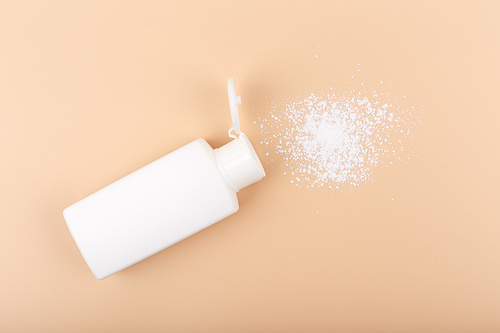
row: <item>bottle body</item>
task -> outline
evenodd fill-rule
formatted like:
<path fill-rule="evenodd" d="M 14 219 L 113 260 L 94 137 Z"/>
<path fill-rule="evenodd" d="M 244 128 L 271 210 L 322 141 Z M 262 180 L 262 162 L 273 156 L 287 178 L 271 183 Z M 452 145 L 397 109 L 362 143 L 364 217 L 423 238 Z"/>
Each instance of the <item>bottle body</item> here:
<path fill-rule="evenodd" d="M 128 175 L 97 192 L 65 209 L 64 216 L 72 235 L 91 270 L 98 279 L 102 279 L 136 263 L 176 243 L 234 213 L 238 210 L 238 201 L 234 189 L 226 182 L 214 155 L 214 151 L 204 139 L 198 139 Z"/>

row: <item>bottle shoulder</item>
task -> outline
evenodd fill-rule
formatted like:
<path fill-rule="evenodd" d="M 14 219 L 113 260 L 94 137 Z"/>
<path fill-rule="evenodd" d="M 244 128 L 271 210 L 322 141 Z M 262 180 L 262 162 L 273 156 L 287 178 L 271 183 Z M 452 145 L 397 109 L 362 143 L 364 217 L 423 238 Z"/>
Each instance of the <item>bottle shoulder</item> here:
<path fill-rule="evenodd" d="M 199 146 L 208 152 L 213 152 L 214 149 L 210 146 L 206 140 L 202 138 L 198 138 L 191 143 Z"/>
<path fill-rule="evenodd" d="M 211 162 L 213 166 L 217 171 L 218 175 L 224 183 L 229 200 L 235 212 L 239 209 L 238 199 L 236 193 L 227 182 L 223 175 L 222 171 L 217 163 L 216 158 L 214 154 L 214 150 L 206 140 L 202 138 L 198 138 L 190 143 L 199 147 L 204 152 Z"/>

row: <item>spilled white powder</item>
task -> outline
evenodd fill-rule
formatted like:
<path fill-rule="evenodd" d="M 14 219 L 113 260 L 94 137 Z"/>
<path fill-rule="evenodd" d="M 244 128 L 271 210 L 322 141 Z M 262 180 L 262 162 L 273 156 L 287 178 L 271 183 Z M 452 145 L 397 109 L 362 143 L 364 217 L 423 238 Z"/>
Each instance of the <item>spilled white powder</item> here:
<path fill-rule="evenodd" d="M 388 97 L 388 92 L 384 99 L 374 91 L 370 98 L 357 93 L 337 95 L 333 94 L 312 94 L 303 100 L 293 101 L 275 106 L 270 114 L 259 117 L 260 129 L 264 139 L 261 143 L 282 157 L 283 166 L 289 170 L 290 183 L 300 187 L 321 187 L 338 188 L 342 183 L 356 186 L 369 179 L 377 166 L 382 164 L 386 166 L 408 157 L 405 153 L 412 131 L 412 118 L 411 113 L 393 105 Z M 287 175 L 286 171 L 282 174 Z"/>

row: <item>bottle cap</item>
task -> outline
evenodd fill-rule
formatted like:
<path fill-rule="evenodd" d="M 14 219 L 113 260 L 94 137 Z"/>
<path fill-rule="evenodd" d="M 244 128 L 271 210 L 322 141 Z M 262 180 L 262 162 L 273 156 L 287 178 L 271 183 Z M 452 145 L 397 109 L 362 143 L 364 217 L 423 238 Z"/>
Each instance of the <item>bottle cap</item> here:
<path fill-rule="evenodd" d="M 239 136 L 220 148 L 214 150 L 215 157 L 221 171 L 226 181 L 232 188 L 236 192 L 262 179 L 265 175 L 265 171 L 253 147 L 245 134 L 240 133 Z"/>
<path fill-rule="evenodd" d="M 241 103 L 241 97 L 236 95 L 233 78 L 229 78 L 227 82 L 228 97 L 229 101 L 231 116 L 233 126 L 230 130 L 230 133 L 233 129 L 234 131 L 237 135 L 241 133 L 240 126 L 239 122 L 238 107 Z M 233 136 L 230 134 L 231 137 L 235 137 Z"/>

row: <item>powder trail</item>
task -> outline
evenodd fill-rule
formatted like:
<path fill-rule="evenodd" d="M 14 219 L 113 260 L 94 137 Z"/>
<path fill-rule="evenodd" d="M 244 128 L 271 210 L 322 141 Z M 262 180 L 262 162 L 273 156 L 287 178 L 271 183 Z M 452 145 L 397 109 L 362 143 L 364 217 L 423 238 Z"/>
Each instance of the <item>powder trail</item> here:
<path fill-rule="evenodd" d="M 375 91 L 371 99 L 360 94 L 311 94 L 305 99 L 274 106 L 271 115 L 259 118 L 261 133 L 265 138 L 261 143 L 275 150 L 275 152 L 283 157 L 283 166 L 289 169 L 292 178 L 289 182 L 301 187 L 321 187 L 338 188 L 342 183 L 357 186 L 362 182 L 369 180 L 376 167 L 382 163 L 388 165 L 405 157 L 406 144 L 411 136 L 412 118 L 411 112 L 401 110 L 389 101 L 382 102 Z"/>

